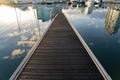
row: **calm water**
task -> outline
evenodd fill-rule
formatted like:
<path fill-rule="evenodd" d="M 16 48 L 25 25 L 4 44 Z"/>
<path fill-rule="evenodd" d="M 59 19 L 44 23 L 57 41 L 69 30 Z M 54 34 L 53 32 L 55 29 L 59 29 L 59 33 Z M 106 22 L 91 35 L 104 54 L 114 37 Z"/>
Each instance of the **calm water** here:
<path fill-rule="evenodd" d="M 38 40 L 49 25 L 51 21 L 51 20 L 54 16 L 53 14 L 56 8 L 56 6 L 57 5 L 25 5 L 9 6 L 1 5 L 0 8 L 0 80 L 8 80 L 12 74 L 26 55 L 30 50 L 37 40 Z M 101 7 L 96 7 L 93 5 L 87 7 L 79 5 L 76 6 L 58 5 L 57 6 L 61 6 L 63 8 L 62 10 L 65 14 L 68 19 L 74 26 L 79 32 L 90 48 L 101 63 L 113 80 L 120 80 L 120 48 L 120 33 L 119 29 L 120 25 L 120 12 L 117 6 L 113 6 L 105 5 Z"/>
<path fill-rule="evenodd" d="M 50 23 L 52 18 L 50 12 L 53 11 L 55 6 L 53 5 L 48 6 L 42 5 L 44 6 L 38 5 L 40 6 L 36 5 L 17 5 L 16 7 L 14 6 L 9 6 L 1 5 L 0 8 L 0 80 L 8 80 L 12 74 L 16 69 L 20 63 L 26 55 L 30 50 L 35 43 L 41 36 Z"/>
<path fill-rule="evenodd" d="M 83 38 L 95 55 L 101 63 L 108 73 L 112 78 L 114 80 L 120 80 L 120 29 L 119 31 L 120 25 L 120 8 L 117 8 L 117 6 L 120 6 L 120 5 L 115 6 L 104 6 L 105 8 L 91 6 L 89 7 L 80 6 L 73 8 L 74 7 L 69 7 L 69 9 L 64 9 L 63 11 L 69 20 L 75 27 L 79 32 Z"/>

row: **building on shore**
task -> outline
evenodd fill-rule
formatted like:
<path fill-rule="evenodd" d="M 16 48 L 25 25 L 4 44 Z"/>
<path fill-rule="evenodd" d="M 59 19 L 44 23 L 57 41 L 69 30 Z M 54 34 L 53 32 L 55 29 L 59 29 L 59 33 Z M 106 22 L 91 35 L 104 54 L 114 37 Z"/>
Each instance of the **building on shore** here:
<path fill-rule="evenodd" d="M 86 6 L 84 12 L 85 15 L 91 14 L 93 10 L 94 5 L 93 7 L 93 5 L 89 6 Z"/>

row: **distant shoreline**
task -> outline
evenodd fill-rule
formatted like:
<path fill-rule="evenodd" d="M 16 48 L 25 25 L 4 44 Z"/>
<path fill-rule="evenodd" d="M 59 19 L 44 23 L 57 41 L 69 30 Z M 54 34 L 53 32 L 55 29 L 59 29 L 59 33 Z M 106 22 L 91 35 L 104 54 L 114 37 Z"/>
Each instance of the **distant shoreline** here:
<path fill-rule="evenodd" d="M 111 4 L 120 4 L 120 2 L 104 2 L 102 3 Z"/>
<path fill-rule="evenodd" d="M 0 3 L 0 5 L 5 4 L 11 4 L 15 5 L 20 4 L 67 4 L 65 3 L 35 3 L 30 2 L 26 3 Z"/>
<path fill-rule="evenodd" d="M 57 2 L 59 3 L 49 3 L 45 2 L 39 3 L 41 2 L 36 3 L 30 2 L 17 2 L 19 3 L 11 2 L 3 2 L 5 3 L 0 3 L 0 5 L 5 4 L 11 4 L 15 5 L 20 4 L 68 4 L 64 2 L 63 3 Z M 104 4 L 120 4 L 120 2 L 101 2 Z"/>

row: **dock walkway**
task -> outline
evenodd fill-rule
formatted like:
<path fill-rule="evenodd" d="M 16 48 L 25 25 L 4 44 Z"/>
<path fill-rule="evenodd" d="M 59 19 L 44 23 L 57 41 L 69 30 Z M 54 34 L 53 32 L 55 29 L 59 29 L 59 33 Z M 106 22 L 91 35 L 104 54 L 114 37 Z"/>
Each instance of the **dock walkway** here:
<path fill-rule="evenodd" d="M 104 79 L 100 72 L 88 54 L 88 53 L 84 47 L 74 31 L 69 23 L 63 13 L 59 13 L 51 25 L 49 29 L 43 38 L 38 47 L 37 47 L 29 60 L 26 65 L 20 73 L 17 78 L 17 80 L 104 80 Z"/>

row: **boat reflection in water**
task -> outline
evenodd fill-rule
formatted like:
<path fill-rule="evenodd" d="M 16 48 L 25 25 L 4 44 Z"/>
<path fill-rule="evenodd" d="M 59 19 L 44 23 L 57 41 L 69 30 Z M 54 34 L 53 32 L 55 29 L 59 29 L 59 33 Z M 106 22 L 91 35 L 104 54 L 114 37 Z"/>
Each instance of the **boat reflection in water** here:
<path fill-rule="evenodd" d="M 95 5 L 88 5 L 90 6 L 85 7 L 84 14 L 87 15 L 92 13 L 94 6 Z"/>
<path fill-rule="evenodd" d="M 94 10 L 94 5 L 85 6 L 83 5 L 78 4 L 77 7 L 80 11 L 80 13 L 85 14 L 83 15 L 87 15 L 92 14 L 93 8 Z"/>
<path fill-rule="evenodd" d="M 105 28 L 107 32 L 111 35 L 117 33 L 120 27 L 120 10 L 119 9 L 109 8 L 108 9 L 108 10 L 105 23 Z"/>
<path fill-rule="evenodd" d="M 40 20 L 42 20 L 44 22 L 51 20 L 55 17 L 56 14 L 62 11 L 62 7 L 61 7 L 57 5 L 35 5 L 34 9 L 35 7 L 36 9 L 37 19 Z"/>

